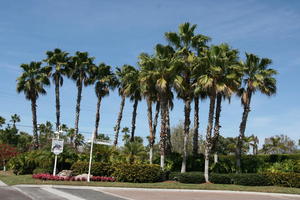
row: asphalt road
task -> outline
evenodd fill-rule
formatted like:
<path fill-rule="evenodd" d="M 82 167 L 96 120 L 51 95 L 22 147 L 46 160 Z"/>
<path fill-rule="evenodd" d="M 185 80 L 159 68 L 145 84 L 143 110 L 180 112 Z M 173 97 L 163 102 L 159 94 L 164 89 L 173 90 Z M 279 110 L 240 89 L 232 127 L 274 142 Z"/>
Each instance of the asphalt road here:
<path fill-rule="evenodd" d="M 23 185 L 10 187 L 8 186 L 0 186 L 0 200 L 300 200 L 300 195 L 289 195 L 271 194 L 261 193 L 241 192 L 219 191 L 208 191 L 186 190 L 176 190 L 148 189 L 118 188 L 91 187 L 75 186 L 67 186 Z"/>

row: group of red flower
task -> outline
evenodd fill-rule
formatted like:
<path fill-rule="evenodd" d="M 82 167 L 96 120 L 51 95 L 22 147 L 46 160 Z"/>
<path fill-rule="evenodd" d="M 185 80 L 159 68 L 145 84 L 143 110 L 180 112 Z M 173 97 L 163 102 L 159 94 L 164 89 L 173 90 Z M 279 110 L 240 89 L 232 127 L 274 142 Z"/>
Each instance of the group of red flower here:
<path fill-rule="evenodd" d="M 66 176 L 54 176 L 50 174 L 34 174 L 33 173 L 32 178 L 37 179 L 46 180 L 63 181 L 86 181 L 88 180 L 84 177 Z M 116 181 L 115 178 L 111 177 L 99 176 L 93 176 L 89 179 L 92 181 L 105 182 L 114 182 Z"/>

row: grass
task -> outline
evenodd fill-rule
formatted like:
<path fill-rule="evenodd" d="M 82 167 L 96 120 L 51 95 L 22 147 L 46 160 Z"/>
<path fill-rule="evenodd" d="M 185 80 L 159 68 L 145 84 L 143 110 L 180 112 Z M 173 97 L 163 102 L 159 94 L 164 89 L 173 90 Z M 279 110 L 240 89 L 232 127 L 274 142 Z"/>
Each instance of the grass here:
<path fill-rule="evenodd" d="M 34 179 L 29 175 L 18 175 L 6 174 L 0 173 L 0 180 L 8 185 L 29 184 L 35 184 L 39 185 L 43 184 L 52 185 L 68 185 L 87 186 L 110 187 L 117 187 L 140 188 L 150 188 L 173 189 L 188 189 L 211 190 L 221 190 L 244 191 L 264 192 L 273 193 L 281 193 L 296 194 L 300 194 L 300 188 L 293 188 L 273 186 L 244 186 L 224 184 L 186 184 L 175 182 L 170 182 L 148 183 L 134 183 L 112 182 L 93 182 L 87 183 L 89 182 L 65 181 L 45 181 Z"/>

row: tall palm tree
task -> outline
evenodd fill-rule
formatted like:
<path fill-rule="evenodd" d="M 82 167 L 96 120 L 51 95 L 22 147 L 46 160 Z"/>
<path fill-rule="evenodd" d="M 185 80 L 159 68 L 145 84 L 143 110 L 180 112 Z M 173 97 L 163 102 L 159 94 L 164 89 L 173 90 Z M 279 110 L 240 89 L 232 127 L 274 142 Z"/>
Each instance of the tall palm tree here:
<path fill-rule="evenodd" d="M 59 131 L 60 121 L 60 88 L 63 84 L 63 75 L 66 75 L 68 71 L 68 62 L 69 60 L 68 53 L 63 51 L 57 48 L 52 51 L 47 51 L 46 53 L 47 57 L 44 61 L 52 68 L 52 74 L 51 74 L 53 82 L 55 86 L 56 106 L 56 130 Z"/>
<path fill-rule="evenodd" d="M 114 88 L 116 85 L 116 79 L 113 72 L 111 71 L 111 67 L 103 63 L 102 63 L 98 65 L 100 66 L 94 66 L 91 73 L 90 82 L 95 84 L 95 93 L 97 97 L 96 115 L 95 122 L 95 129 L 94 133 L 95 137 L 97 137 L 100 118 L 100 109 L 102 98 L 109 95 L 109 90 Z"/>
<path fill-rule="evenodd" d="M 75 140 L 77 136 L 77 135 L 79 131 L 78 129 L 80 113 L 80 107 L 82 91 L 84 84 L 86 87 L 89 83 L 89 81 L 91 70 L 94 65 L 93 61 L 95 57 L 89 57 L 89 56 L 88 52 L 82 52 L 76 51 L 75 56 L 71 57 L 70 62 L 70 66 L 71 70 L 69 74 L 70 77 L 76 82 L 77 90 L 76 110 L 75 121 L 74 130 L 75 128 Z M 76 146 L 75 142 L 74 145 Z"/>
<path fill-rule="evenodd" d="M 165 161 L 166 148 L 166 144 L 168 128 L 167 115 L 169 108 L 169 102 L 171 94 L 172 94 L 171 87 L 174 81 L 175 76 L 179 71 L 179 64 L 178 60 L 174 57 L 175 51 L 171 46 L 166 46 L 159 44 L 155 46 L 155 53 L 153 56 L 146 54 L 140 55 L 140 59 L 143 63 L 141 64 L 142 68 L 142 71 L 147 73 L 147 79 L 155 81 L 155 86 L 157 93 L 160 106 L 161 122 L 160 129 L 161 127 L 160 136 L 160 148 L 161 160 L 160 164 L 162 169 L 164 169 Z"/>
<path fill-rule="evenodd" d="M 122 82 L 124 83 L 124 92 L 125 96 L 130 98 L 130 100 L 134 102 L 133 105 L 132 120 L 132 124 L 130 141 L 132 142 L 134 141 L 136 124 L 137 111 L 138 103 L 141 99 L 141 90 L 139 82 L 139 71 L 132 66 L 128 65 L 124 65 L 122 70 L 123 70 L 125 74 L 122 78 L 123 78 Z"/>
<path fill-rule="evenodd" d="M 192 76 L 192 69 L 194 65 L 194 60 L 195 55 L 192 51 L 192 47 L 200 40 L 207 38 L 208 42 L 208 37 L 201 35 L 195 35 L 194 31 L 195 31 L 197 25 L 190 25 L 190 23 L 186 23 L 179 25 L 178 33 L 172 32 L 168 32 L 164 34 L 168 42 L 177 50 L 176 54 L 182 61 L 182 66 L 180 74 L 176 76 L 175 82 L 175 88 L 177 91 L 179 99 L 180 97 L 184 102 L 184 114 L 185 118 L 184 123 L 184 135 L 183 154 L 183 158 L 181 171 L 182 173 L 186 172 L 187 145 L 190 126 L 190 121 L 191 103 L 193 99 L 193 93 L 194 95 L 192 84 L 193 83 Z"/>
<path fill-rule="evenodd" d="M 242 152 L 243 140 L 245 133 L 246 126 L 248 115 L 250 111 L 250 106 L 252 95 L 257 91 L 258 91 L 265 95 L 270 96 L 276 93 L 276 80 L 273 76 L 277 74 L 277 71 L 268 67 L 273 62 L 267 58 L 260 58 L 254 54 L 250 54 L 246 53 L 246 60 L 243 64 L 244 70 L 244 74 L 242 82 L 242 86 L 238 93 L 241 98 L 241 103 L 244 109 L 239 129 L 239 136 L 237 141 L 236 156 L 236 162 L 237 172 L 241 172 L 241 156 Z"/>
<path fill-rule="evenodd" d="M 139 57 L 140 73 L 140 77 L 141 91 L 146 100 L 147 104 L 147 111 L 149 131 L 149 148 L 150 146 L 149 155 L 149 161 L 151 165 L 153 161 L 153 149 L 155 141 L 155 138 L 157 123 L 159 115 L 160 105 L 157 95 L 157 91 L 155 87 L 155 81 L 149 77 L 149 70 L 148 66 L 144 66 L 148 64 L 149 55 L 142 53 Z M 154 117 L 153 119 L 152 112 L 152 106 L 155 101 L 156 101 L 155 112 Z"/>
<path fill-rule="evenodd" d="M 21 121 L 20 116 L 16 114 L 12 115 L 11 118 L 10 122 L 14 123 L 13 124 L 13 127 L 16 127 L 16 123 Z"/>
<path fill-rule="evenodd" d="M 119 96 L 121 96 L 120 110 L 118 114 L 118 116 L 115 127 L 114 126 L 115 135 L 114 142 L 114 146 L 116 146 L 118 142 L 120 128 L 121 122 L 123 116 L 123 112 L 125 104 L 126 97 L 124 91 L 125 88 L 124 77 L 126 73 L 124 70 L 123 71 L 125 65 L 121 68 L 117 68 L 115 73 L 116 73 L 118 84 L 118 88 Z"/>
<path fill-rule="evenodd" d="M 24 92 L 26 99 L 31 101 L 32 119 L 33 127 L 34 143 L 34 147 L 36 150 L 39 146 L 39 142 L 37 128 L 37 121 L 36 106 L 37 106 L 36 102 L 40 94 L 41 95 L 46 94 L 45 86 L 50 85 L 49 76 L 51 69 L 50 67 L 41 67 L 42 63 L 40 62 L 32 62 L 29 64 L 23 64 L 19 67 L 21 67 L 23 71 L 21 76 L 17 78 L 17 92 L 19 93 Z"/>
<path fill-rule="evenodd" d="M 204 173 L 206 181 L 208 182 L 209 157 L 212 150 L 215 145 L 219 135 L 219 129 L 220 127 L 219 122 L 221 107 L 222 95 L 229 95 L 233 93 L 233 89 L 236 84 L 237 86 L 239 82 L 237 78 L 236 71 L 237 67 L 231 64 L 235 64 L 237 58 L 237 54 L 236 50 L 230 50 L 227 44 L 222 44 L 219 46 L 211 46 L 204 57 L 200 59 L 199 67 L 195 68 L 194 74 L 196 77 L 197 81 L 195 85 L 195 91 L 205 91 L 209 97 L 210 101 L 209 108 L 208 123 L 206 135 L 205 148 L 205 169 Z M 214 133 L 213 130 L 213 123 L 215 114 L 216 113 Z M 232 58 L 229 57 L 232 53 Z"/>

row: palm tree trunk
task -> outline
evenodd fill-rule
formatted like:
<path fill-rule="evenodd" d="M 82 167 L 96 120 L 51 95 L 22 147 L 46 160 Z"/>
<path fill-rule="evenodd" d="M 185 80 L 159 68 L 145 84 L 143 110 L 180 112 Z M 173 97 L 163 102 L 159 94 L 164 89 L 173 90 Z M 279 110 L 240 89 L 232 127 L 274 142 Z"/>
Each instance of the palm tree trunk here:
<path fill-rule="evenodd" d="M 199 129 L 199 97 L 195 97 L 194 100 L 194 126 L 193 143 L 193 154 L 195 157 L 198 153 L 199 145 L 198 141 L 199 137 L 199 131 L 198 133 Z"/>
<path fill-rule="evenodd" d="M 138 104 L 138 100 L 134 100 L 133 108 L 132 119 L 132 123 L 131 136 L 130 141 L 133 142 L 134 140 L 135 133 L 136 123 L 137 110 Z"/>
<path fill-rule="evenodd" d="M 170 109 L 169 105 L 167 106 L 166 115 L 166 128 L 167 134 L 166 138 L 167 136 L 166 141 L 166 154 L 170 154 L 172 150 L 171 140 L 170 125 L 170 117 L 169 113 Z"/>
<path fill-rule="evenodd" d="M 161 117 L 161 123 L 160 140 L 160 155 L 161 153 L 160 163 L 161 169 L 164 169 L 165 161 L 166 146 L 167 128 L 167 109 L 168 109 L 166 97 L 165 97 L 164 94 L 160 95 Z"/>
<path fill-rule="evenodd" d="M 55 83 L 55 87 L 56 103 L 56 130 L 59 131 L 60 121 L 60 90 L 59 86 L 60 86 L 59 82 L 59 78 L 56 78 Z"/>
<path fill-rule="evenodd" d="M 187 151 L 187 147 L 188 139 L 190 124 L 190 119 L 191 105 L 191 101 L 189 98 L 185 100 L 184 112 L 185 116 L 184 127 L 184 135 L 183 152 L 183 157 L 181 169 L 181 173 L 185 173 L 186 171 L 186 167 Z"/>
<path fill-rule="evenodd" d="M 80 112 L 80 108 L 82 89 L 83 85 L 81 80 L 80 83 L 77 87 L 78 91 L 77 92 L 77 98 L 76 109 L 75 124 L 74 129 L 75 127 L 75 134 L 73 139 L 76 140 L 76 138 L 78 134 L 79 130 L 78 128 L 79 122 Z M 74 141 L 73 140 L 73 144 L 76 148 L 76 145 Z"/>
<path fill-rule="evenodd" d="M 219 131 L 221 126 L 220 125 L 220 117 L 221 111 L 222 95 L 220 94 L 217 95 L 216 105 L 215 118 L 214 133 L 213 140 L 212 149 L 215 149 L 217 141 L 218 141 L 219 135 Z"/>
<path fill-rule="evenodd" d="M 159 101 L 157 101 L 156 105 L 156 109 L 154 118 L 152 131 L 153 135 L 152 139 L 150 135 L 150 146 L 149 159 L 151 165 L 153 162 L 153 148 L 155 141 L 156 129 L 159 115 L 160 105 Z"/>
<path fill-rule="evenodd" d="M 153 128 L 152 111 L 152 102 L 148 97 L 147 99 L 147 114 L 148 118 L 149 132 L 149 148 L 150 146 L 149 158 L 150 164 L 152 164 L 153 150 L 153 143 L 154 139 Z"/>
<path fill-rule="evenodd" d="M 239 135 L 237 140 L 236 151 L 236 167 L 237 173 L 241 173 L 242 169 L 241 168 L 241 161 L 242 151 L 243 143 L 243 139 L 245 136 L 245 132 L 248 115 L 250 111 L 251 94 L 251 92 L 247 92 L 248 98 L 248 103 L 244 105 L 244 109 L 242 117 L 242 120 L 240 124 L 239 131 Z"/>
<path fill-rule="evenodd" d="M 118 142 L 118 138 L 119 134 L 120 126 L 122 118 L 124 106 L 125 104 L 125 95 L 122 95 L 122 98 L 120 106 L 120 110 L 118 115 L 117 122 L 115 128 L 115 133 L 114 146 L 116 146 Z"/>
<path fill-rule="evenodd" d="M 98 99 L 96 109 L 96 113 L 95 124 L 95 128 L 94 137 L 96 138 L 98 135 L 98 130 L 100 118 L 100 110 L 101 102 L 102 98 L 100 97 L 98 97 Z"/>
<path fill-rule="evenodd" d="M 31 102 L 32 116 L 33 129 L 34 145 L 34 149 L 38 149 L 39 147 L 39 139 L 37 129 L 37 121 L 36 106 L 36 98 L 31 98 Z"/>
<path fill-rule="evenodd" d="M 212 94 L 210 97 L 209 115 L 208 119 L 208 123 L 206 136 L 205 151 L 205 165 L 204 174 L 206 182 L 209 182 L 209 157 L 211 152 L 212 142 L 212 131 L 214 115 L 215 105 L 215 101 L 216 97 L 215 94 Z"/>

